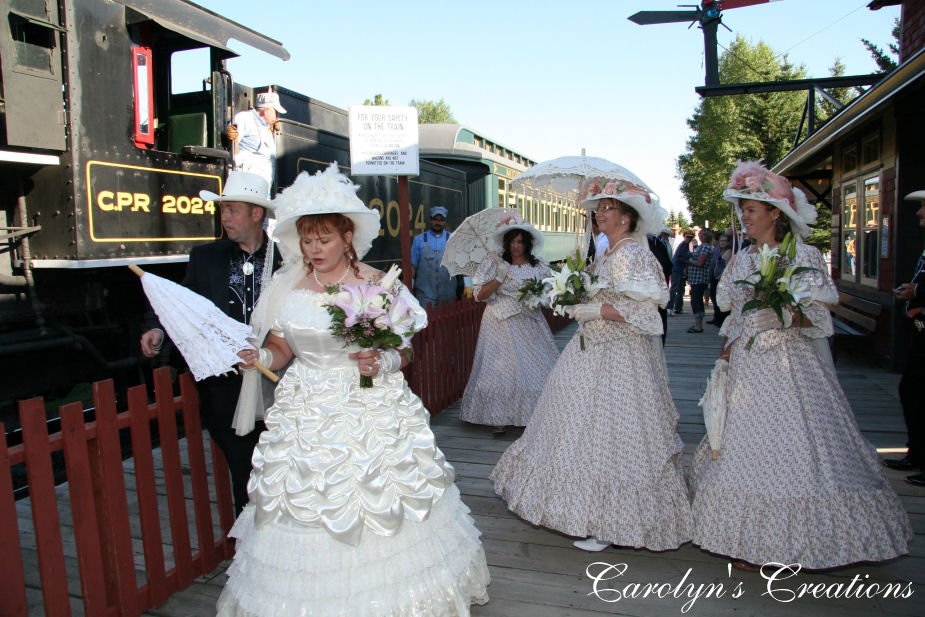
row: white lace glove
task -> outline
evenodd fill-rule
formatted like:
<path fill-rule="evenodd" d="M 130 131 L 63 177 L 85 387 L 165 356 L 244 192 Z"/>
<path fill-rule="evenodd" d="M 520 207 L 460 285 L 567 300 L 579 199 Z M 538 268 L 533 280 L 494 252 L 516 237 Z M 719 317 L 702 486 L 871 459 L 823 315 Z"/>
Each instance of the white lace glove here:
<path fill-rule="evenodd" d="M 397 349 L 388 349 L 380 350 L 380 356 L 378 361 L 379 369 L 379 374 L 393 373 L 399 371 L 401 368 L 401 354 Z"/>
<path fill-rule="evenodd" d="M 510 264 L 502 259 L 498 259 L 496 262 L 496 274 L 495 279 L 500 283 L 504 283 L 508 277 L 510 272 Z"/>
<path fill-rule="evenodd" d="M 783 319 L 783 324 L 774 310 L 769 308 L 757 310 L 755 317 L 755 324 L 758 332 L 762 332 L 774 329 L 783 328 L 788 328 L 792 324 L 793 318 L 791 313 L 788 309 L 784 309 L 782 313 Z"/>
<path fill-rule="evenodd" d="M 589 303 L 585 304 L 578 304 L 573 306 L 570 311 L 572 316 L 581 323 L 585 323 L 594 320 L 602 319 L 602 312 L 603 304 L 599 303 Z"/>

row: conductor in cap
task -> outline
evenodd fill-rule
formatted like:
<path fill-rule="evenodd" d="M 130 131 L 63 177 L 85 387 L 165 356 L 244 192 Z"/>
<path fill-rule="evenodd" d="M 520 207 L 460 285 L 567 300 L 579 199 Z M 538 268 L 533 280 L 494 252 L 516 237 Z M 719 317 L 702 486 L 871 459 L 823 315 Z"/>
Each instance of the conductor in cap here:
<path fill-rule="evenodd" d="M 444 206 L 432 206 L 429 211 L 430 228 L 415 237 L 412 242 L 411 257 L 414 293 L 422 305 L 435 304 L 441 301 L 449 301 L 456 298 L 461 291 L 461 282 L 458 277 L 452 277 L 447 269 L 440 265 L 442 260 L 447 241 L 452 235 L 445 229 L 448 212 Z"/>
<path fill-rule="evenodd" d="M 270 192 L 275 176 L 275 168 L 277 153 L 276 137 L 280 131 L 279 114 L 285 114 L 286 110 L 281 105 L 278 93 L 271 91 L 257 94 L 254 108 L 236 114 L 233 122 L 226 130 L 226 136 L 233 145 L 235 169 L 259 175 L 266 180 L 268 187 L 266 197 L 270 196 Z"/>

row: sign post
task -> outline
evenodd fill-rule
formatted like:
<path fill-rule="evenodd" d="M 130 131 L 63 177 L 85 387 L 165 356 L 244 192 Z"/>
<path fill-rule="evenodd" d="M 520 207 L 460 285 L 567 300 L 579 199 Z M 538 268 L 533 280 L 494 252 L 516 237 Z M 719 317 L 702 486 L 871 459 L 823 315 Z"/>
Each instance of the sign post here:
<path fill-rule="evenodd" d="M 398 183 L 399 219 L 399 236 L 402 260 L 402 280 L 409 289 L 412 285 L 411 268 L 411 221 L 408 184 L 408 176 L 420 175 L 417 109 L 412 106 L 401 107 L 383 106 L 350 106 L 349 111 L 349 129 L 351 168 L 351 175 L 396 175 Z"/>

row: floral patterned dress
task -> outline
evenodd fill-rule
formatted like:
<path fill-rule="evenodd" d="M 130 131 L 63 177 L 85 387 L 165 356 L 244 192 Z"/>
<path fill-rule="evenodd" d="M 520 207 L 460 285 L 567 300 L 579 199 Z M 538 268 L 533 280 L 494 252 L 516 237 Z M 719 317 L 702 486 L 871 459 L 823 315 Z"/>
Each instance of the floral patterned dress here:
<path fill-rule="evenodd" d="M 538 398 L 559 354 L 550 330 L 540 310 L 527 308 L 516 299 L 517 292 L 526 281 L 535 278 L 542 279 L 550 276 L 550 268 L 541 262 L 534 266 L 528 264 L 511 266 L 509 278 L 487 299 L 487 306 L 483 315 L 472 370 L 462 401 L 460 416 L 462 421 L 493 426 L 526 426 Z M 472 279 L 476 289 L 495 279 L 497 267 L 495 260 L 485 259 Z"/>
<path fill-rule="evenodd" d="M 734 284 L 759 269 L 757 253 L 739 253 L 725 270 L 717 290 L 717 303 L 732 310 L 721 331 L 732 343 L 727 394 L 728 409 L 721 453 L 712 461 L 706 438 L 695 453 L 692 479 L 694 526 L 693 541 L 706 550 L 754 563 L 800 563 L 804 568 L 823 569 L 860 561 L 881 561 L 906 553 L 912 530 L 900 500 L 881 472 L 875 449 L 863 438 L 831 364 L 817 348 L 833 331 L 827 304 L 837 303 L 837 292 L 819 250 L 800 243 L 795 264 L 817 269 L 804 274 L 811 286 L 811 300 L 802 307 L 812 326 L 756 332 L 754 310 L 743 314 L 742 306 L 753 297 L 750 287 Z M 751 350 L 745 347 L 754 335 Z"/>
<path fill-rule="evenodd" d="M 676 431 L 678 414 L 669 392 L 661 344 L 662 323 L 656 307 L 667 303 L 667 289 L 661 269 L 647 247 L 631 241 L 594 263 L 600 282 L 608 285 L 593 300 L 614 305 L 627 323 L 596 319 L 582 326 L 587 348 L 582 352 L 577 334 L 567 345 L 547 381 L 524 435 L 507 449 L 491 475 L 497 493 L 507 502 L 509 508 L 527 521 L 579 537 L 591 536 L 618 545 L 663 550 L 676 548 L 690 539 L 691 516 L 688 495 L 679 460 L 684 445 Z"/>

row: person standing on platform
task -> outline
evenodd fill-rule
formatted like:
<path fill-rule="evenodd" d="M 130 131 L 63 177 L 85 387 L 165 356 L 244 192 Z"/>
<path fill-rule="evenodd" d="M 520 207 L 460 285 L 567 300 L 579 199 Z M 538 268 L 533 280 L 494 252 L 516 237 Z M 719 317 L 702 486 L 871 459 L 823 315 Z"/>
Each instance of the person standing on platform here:
<path fill-rule="evenodd" d="M 593 270 L 603 287 L 590 303 L 575 305 L 570 313 L 582 324 L 583 337 L 575 335 L 564 349 L 547 380 L 523 436 L 506 450 L 490 476 L 496 493 L 504 499 L 511 511 L 529 522 L 582 538 L 574 546 L 589 551 L 601 551 L 613 544 L 659 551 L 677 548 L 690 539 L 691 517 L 688 493 L 681 466 L 683 443 L 676 430 L 678 413 L 668 387 L 664 354 L 659 339 L 664 327 L 656 309 L 667 301 L 668 292 L 662 269 L 648 248 L 647 234 L 659 231 L 664 214 L 646 190 L 627 181 L 590 183 L 581 205 L 595 210 L 600 229 L 608 236 L 610 248 L 594 262 Z"/>
<path fill-rule="evenodd" d="M 725 391 L 726 412 L 721 448 L 715 455 L 708 437 L 695 450 L 691 478 L 694 542 L 706 551 L 730 557 L 737 568 L 756 570 L 766 563 L 797 564 L 811 570 L 837 567 L 861 561 L 884 561 L 907 553 L 914 532 L 899 497 L 883 474 L 874 448 L 862 435 L 835 372 L 827 340 L 833 331 L 829 305 L 836 303 L 839 295 L 820 252 L 803 242 L 816 218 L 816 210 L 790 181 L 755 162 L 739 163 L 722 197 L 732 202 L 754 247 L 736 255 L 724 273 L 717 292 L 718 305 L 732 310 L 721 330 L 725 342 L 720 357 L 728 361 L 728 381 Z M 777 248 L 789 232 L 796 241 L 795 255 L 788 265 L 807 269 L 795 275 L 801 298 L 798 307 L 784 306 L 779 317 L 773 308 L 744 309 L 756 297 L 753 287 L 740 283 L 761 268 L 760 248 Z"/>
<path fill-rule="evenodd" d="M 183 285 L 210 300 L 228 316 L 247 324 L 261 292 L 268 285 L 272 274 L 281 264 L 280 254 L 261 227 L 272 204 L 266 197 L 269 188 L 265 178 L 255 174 L 239 171 L 230 171 L 222 196 L 203 190 L 199 195 L 205 200 L 217 202 L 221 210 L 221 222 L 226 236 L 222 239 L 195 247 L 191 251 Z M 232 422 L 241 385 L 241 376 L 236 374 L 206 378 L 197 384 L 200 400 L 200 412 L 204 426 L 223 453 L 230 469 L 235 513 L 239 514 L 247 503 L 247 483 L 251 468 L 251 456 L 263 426 L 260 422 L 254 430 L 245 435 L 236 435 Z M 163 329 L 156 327 L 143 332 L 140 343 L 143 355 L 151 359 L 158 354 L 165 341 Z"/>
<path fill-rule="evenodd" d="M 690 333 L 703 333 L 703 320 L 705 312 L 704 301 L 705 292 L 709 290 L 710 276 L 709 266 L 713 248 L 713 238 L 712 231 L 708 229 L 700 229 L 699 234 L 700 244 L 691 252 L 687 270 L 687 278 L 691 286 L 690 300 L 694 321 L 693 325 L 686 331 Z"/>
<path fill-rule="evenodd" d="M 458 298 L 460 290 L 459 278 L 451 276 L 448 270 L 441 264 L 447 240 L 452 236 L 445 228 L 448 212 L 446 208 L 441 206 L 432 206 L 429 211 L 431 228 L 413 238 L 411 249 L 412 276 L 415 296 L 422 305 L 433 304 Z"/>
<path fill-rule="evenodd" d="M 670 297 L 667 307 L 668 311 L 676 315 L 683 313 L 683 302 L 686 284 L 686 272 L 691 253 L 691 243 L 694 237 L 694 232 L 691 230 L 686 230 L 683 235 L 683 241 L 676 247 L 672 261 L 672 267 L 670 293 Z"/>
<path fill-rule="evenodd" d="M 278 93 L 271 91 L 257 94 L 255 108 L 237 113 L 234 118 L 234 122 L 226 128 L 226 137 L 232 142 L 236 142 L 234 161 L 236 170 L 257 174 L 267 181 L 267 193 L 265 197 L 269 198 L 275 177 L 275 167 L 277 151 L 276 138 L 280 131 L 280 123 L 277 114 L 285 114 L 286 110 L 281 106 Z"/>
<path fill-rule="evenodd" d="M 658 236 L 654 235 L 649 235 L 647 239 L 650 250 L 657 260 L 662 269 L 666 284 L 669 284 L 671 274 L 673 266 L 671 257 L 670 244 L 668 244 L 667 237 L 662 237 L 671 231 L 664 227 Z M 663 332 L 661 337 L 663 347 L 666 341 L 668 316 L 668 308 L 659 305 L 658 311 L 663 323 Z"/>
<path fill-rule="evenodd" d="M 464 422 L 493 426 L 496 434 L 504 433 L 507 426 L 526 426 L 538 398 L 559 354 L 549 327 L 539 307 L 530 308 L 517 299 L 518 291 L 531 279 L 541 280 L 551 276 L 550 267 L 535 256 L 543 246 L 543 234 L 515 215 L 501 222 L 495 236 L 502 248 L 501 257 L 484 259 L 473 278 L 475 300 L 487 303 L 482 319 L 471 372 L 462 400 L 460 418 Z"/>
<path fill-rule="evenodd" d="M 379 234 L 381 219 L 356 196 L 357 187 L 333 165 L 312 177 L 303 171 L 277 198 L 277 238 L 286 260 L 258 304 L 253 318 L 261 347 L 239 352 L 247 371 L 238 412 L 271 403 L 264 414 L 266 426 L 254 453 L 249 485 L 251 500 L 228 534 L 236 540 L 236 552 L 217 606 L 218 617 L 354 617 L 469 616 L 471 603 L 485 604 L 490 576 L 478 532 L 454 482 L 454 470 L 435 443 L 428 411 L 409 388 L 400 369 L 411 360 L 411 349 L 378 348 L 352 351 L 332 331 L 332 317 L 327 308 L 343 285 L 383 285 L 396 299 L 394 304 L 418 330 L 427 325 L 427 314 L 401 283 L 384 281 L 383 273 L 360 261 Z M 269 402 L 248 386 L 256 372 L 250 369 L 258 359 L 273 370 L 288 366 Z M 363 388 L 361 376 L 369 377 L 374 385 Z"/>
<path fill-rule="evenodd" d="M 892 469 L 904 471 L 916 471 L 921 472 L 906 477 L 906 481 L 917 486 L 925 486 L 925 473 L 921 473 L 925 466 L 925 251 L 918 260 L 911 282 L 900 285 L 895 291 L 896 298 L 906 302 L 905 311 L 911 325 L 911 338 L 907 354 L 906 363 L 899 386 L 899 391 L 907 432 L 907 454 L 903 459 L 884 459 L 883 464 Z M 906 200 L 919 202 L 920 206 L 916 214 L 919 222 L 919 226 L 925 228 L 925 190 L 918 190 L 906 196 Z"/>

